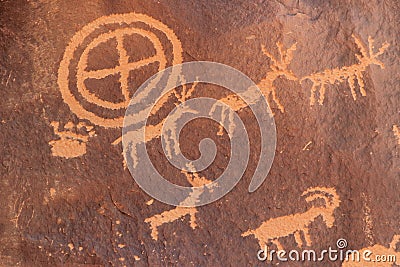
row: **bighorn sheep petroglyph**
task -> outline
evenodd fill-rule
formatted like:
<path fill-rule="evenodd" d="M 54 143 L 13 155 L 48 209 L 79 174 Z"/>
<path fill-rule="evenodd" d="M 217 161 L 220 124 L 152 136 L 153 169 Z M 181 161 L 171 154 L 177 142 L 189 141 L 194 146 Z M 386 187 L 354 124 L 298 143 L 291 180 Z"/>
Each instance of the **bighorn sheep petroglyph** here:
<path fill-rule="evenodd" d="M 294 234 L 295 239 L 298 246 L 302 248 L 303 242 L 301 236 L 303 232 L 306 246 L 312 244 L 308 229 L 310 225 L 316 218 L 321 216 L 328 228 L 332 227 L 335 220 L 333 212 L 340 205 L 340 200 L 334 188 L 318 187 L 307 189 L 301 196 L 307 196 L 305 201 L 310 202 L 320 198 L 324 200 L 325 204 L 322 206 L 315 206 L 303 213 L 299 213 L 271 219 L 261 224 L 261 226 L 254 230 L 249 230 L 241 235 L 244 236 L 254 235 L 259 242 L 260 247 L 262 248 L 270 241 L 276 245 L 277 245 L 278 249 L 283 249 L 278 239 L 282 237 L 286 237 L 292 234 Z"/>

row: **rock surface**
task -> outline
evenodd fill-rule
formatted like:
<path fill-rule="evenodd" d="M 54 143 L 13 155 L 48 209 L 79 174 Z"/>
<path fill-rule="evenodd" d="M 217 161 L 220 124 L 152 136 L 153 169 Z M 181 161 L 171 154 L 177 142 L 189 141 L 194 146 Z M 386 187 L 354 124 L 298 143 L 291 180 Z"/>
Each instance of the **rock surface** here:
<path fill-rule="evenodd" d="M 394 236 L 400 235 L 400 137 L 398 128 L 400 111 L 400 86 L 399 45 L 400 1 L 320 1 L 316 0 L 246 1 L 126 1 L 0 1 L 0 100 L 0 179 L 0 265 L 5 266 L 234 266 L 264 266 L 268 263 L 258 261 L 257 252 L 264 241 L 272 248 L 324 250 L 329 247 L 336 248 L 336 241 L 341 238 L 347 239 L 349 249 L 359 250 L 377 245 L 388 247 Z M 123 88 L 128 88 L 131 95 L 138 86 L 158 70 L 177 63 L 201 60 L 220 62 L 240 70 L 272 95 L 266 96 L 273 112 L 277 130 L 277 144 L 274 162 L 266 180 L 258 190 L 250 194 L 247 189 L 256 166 L 260 147 L 259 131 L 249 108 L 238 110 L 250 136 L 251 152 L 249 164 L 244 176 L 234 189 L 222 199 L 206 206 L 188 209 L 175 208 L 152 199 L 136 184 L 123 164 L 120 127 L 109 127 L 125 113 L 108 107 L 106 103 L 124 103 Z M 226 132 L 220 136 L 218 123 L 197 119 L 181 132 L 180 145 L 185 156 L 194 160 L 200 156 L 198 145 L 203 138 L 212 138 L 217 143 L 218 153 L 215 162 L 199 176 L 212 181 L 221 174 L 229 161 L 230 145 Z M 103 35 L 118 28 L 152 30 L 163 48 L 162 63 L 149 64 L 128 72 L 113 67 L 147 58 L 157 51 L 144 36 L 133 32 L 122 41 L 127 55 L 121 56 L 118 40 Z M 85 50 L 101 34 L 106 40 L 88 50 L 87 70 L 105 69 L 114 73 L 99 79 L 88 76 L 84 83 L 89 93 L 104 101 L 85 99 L 73 85 L 79 82 L 78 65 Z M 157 169 L 178 184 L 190 186 L 190 178 L 171 166 L 163 154 L 160 137 L 146 143 Z M 142 13 L 170 29 L 178 40 L 170 42 L 171 33 L 151 28 L 148 20 L 131 23 L 111 23 L 81 29 L 100 18 L 130 12 Z M 207 96 L 220 99 L 229 94 L 225 89 L 199 83 L 191 97 Z M 282 266 L 341 266 L 341 261 L 283 262 Z M 157 114 L 148 120 L 151 125 L 159 123 L 174 106 L 175 97 L 171 97 Z M 76 97 L 79 107 L 65 99 L 60 84 L 61 72 L 69 72 L 65 85 Z M 71 54 L 70 65 L 62 70 L 60 66 L 74 38 L 83 40 Z M 308 202 L 303 192 L 317 187 L 326 198 Z M 316 88 L 313 106 L 311 89 Z M 91 111 L 93 115 L 86 115 L 82 110 Z"/>

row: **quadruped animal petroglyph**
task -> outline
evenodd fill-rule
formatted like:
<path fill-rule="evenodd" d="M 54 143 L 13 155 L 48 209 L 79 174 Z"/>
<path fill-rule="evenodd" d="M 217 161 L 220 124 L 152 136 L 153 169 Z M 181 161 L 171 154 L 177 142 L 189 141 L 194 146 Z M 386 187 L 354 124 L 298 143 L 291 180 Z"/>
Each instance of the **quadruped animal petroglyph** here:
<path fill-rule="evenodd" d="M 189 215 L 190 221 L 190 226 L 193 230 L 197 227 L 196 220 L 196 214 L 199 210 L 195 207 L 177 207 L 173 209 L 160 213 L 146 219 L 145 218 L 145 222 L 150 224 L 151 235 L 154 240 L 158 240 L 158 234 L 159 236 L 158 228 L 167 223 L 169 223 L 185 217 L 185 216 Z M 212 182 L 204 177 L 200 177 L 197 173 L 193 173 L 182 171 L 182 172 L 186 177 L 188 182 L 194 187 L 202 186 Z M 194 197 L 193 195 L 189 195 L 187 199 Z"/>
<path fill-rule="evenodd" d="M 356 55 L 358 62 L 350 66 L 346 66 L 341 68 L 327 69 L 321 72 L 314 73 L 304 77 L 300 81 L 301 83 L 306 80 L 310 80 L 312 84 L 310 100 L 310 106 L 314 105 L 316 101 L 316 94 L 319 90 L 319 96 L 318 103 L 322 106 L 325 98 L 326 88 L 327 85 L 331 84 L 331 85 L 345 81 L 349 84 L 353 99 L 356 100 L 357 98 L 355 83 L 357 81 L 361 95 L 366 96 L 365 84 L 363 78 L 364 73 L 369 65 L 377 65 L 384 70 L 384 64 L 376 58 L 381 55 L 382 55 L 389 46 L 386 42 L 379 48 L 377 52 L 374 52 L 374 41 L 370 36 L 368 39 L 368 49 L 361 41 L 361 40 L 353 35 L 356 44 L 360 51 L 361 55 L 357 54 Z"/>
<path fill-rule="evenodd" d="M 256 239 L 257 239 L 261 249 L 271 241 L 273 243 L 281 250 L 283 248 L 279 241 L 280 238 L 283 238 L 293 234 L 297 244 L 301 248 L 303 245 L 302 234 L 304 235 L 305 245 L 307 246 L 312 245 L 312 241 L 309 232 L 310 225 L 316 218 L 321 217 L 328 228 L 333 227 L 335 221 L 334 212 L 336 208 L 338 208 L 341 201 L 334 188 L 318 187 L 307 189 L 301 196 L 307 196 L 305 201 L 310 202 L 319 199 L 324 199 L 324 206 L 314 206 L 305 212 L 285 216 L 271 219 L 264 222 L 256 229 L 252 230 L 249 230 L 242 234 L 243 237 L 254 235 Z"/>

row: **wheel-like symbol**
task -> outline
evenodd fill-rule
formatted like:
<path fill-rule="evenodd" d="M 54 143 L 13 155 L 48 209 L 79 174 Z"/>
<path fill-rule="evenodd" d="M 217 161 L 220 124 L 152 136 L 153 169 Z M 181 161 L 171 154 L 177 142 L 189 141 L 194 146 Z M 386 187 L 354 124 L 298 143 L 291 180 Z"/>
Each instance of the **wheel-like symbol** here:
<path fill-rule="evenodd" d="M 77 93 L 87 102 L 108 110 L 115 110 L 124 109 L 129 105 L 130 99 L 130 92 L 128 85 L 130 72 L 153 63 L 158 63 L 158 72 L 166 68 L 168 63 L 167 57 L 163 45 L 158 36 L 151 31 L 159 33 L 161 32 L 172 45 L 172 59 L 170 64 L 174 65 L 182 63 L 182 52 L 181 43 L 172 30 L 162 23 L 144 14 L 132 13 L 127 13 L 102 17 L 87 25 L 74 35 L 70 43 L 66 49 L 58 71 L 58 83 L 63 99 L 68 105 L 73 113 L 75 113 L 79 118 L 88 120 L 94 124 L 108 128 L 113 128 L 122 127 L 123 123 L 123 116 L 112 118 L 105 118 L 101 115 L 96 114 L 83 106 L 75 95 Z M 92 70 L 87 70 L 90 52 L 100 45 L 110 40 L 115 40 L 117 45 L 116 48 L 118 52 L 118 62 L 116 66 L 111 68 Z M 120 88 L 123 100 L 119 102 L 114 102 L 103 99 L 96 94 L 88 90 L 85 83 L 87 79 L 102 79 L 112 75 L 118 75 Z M 155 51 L 155 55 L 131 63 L 127 50 L 124 46 L 126 36 L 138 35 L 143 37 L 150 41 Z M 80 47 L 92 36 L 98 31 L 102 29 L 107 29 L 111 25 L 115 25 L 119 27 L 97 35 L 86 47 L 81 54 L 75 70 L 71 67 L 71 63 Z M 76 74 L 76 86 L 77 92 L 73 93 L 70 87 L 72 74 Z M 145 24 L 147 28 L 142 28 L 130 24 L 137 23 Z"/>

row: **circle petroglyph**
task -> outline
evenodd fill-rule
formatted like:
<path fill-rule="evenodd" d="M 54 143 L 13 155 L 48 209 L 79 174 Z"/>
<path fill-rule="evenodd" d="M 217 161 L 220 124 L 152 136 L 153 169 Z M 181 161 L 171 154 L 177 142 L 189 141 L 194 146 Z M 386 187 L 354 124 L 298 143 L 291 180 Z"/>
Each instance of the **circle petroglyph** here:
<path fill-rule="evenodd" d="M 73 113 L 82 119 L 86 119 L 96 125 L 108 128 L 115 128 L 122 127 L 123 121 L 123 116 L 110 118 L 100 115 L 83 105 L 76 95 L 79 94 L 86 102 L 107 110 L 125 110 L 129 104 L 130 98 L 129 77 L 131 71 L 136 70 L 154 63 L 157 63 L 157 72 L 166 68 L 168 64 L 167 53 L 159 36 L 161 33 L 172 46 L 172 59 L 169 65 L 174 65 L 182 63 L 182 50 L 180 41 L 169 27 L 159 21 L 154 19 L 147 15 L 135 13 L 127 13 L 102 17 L 87 25 L 74 35 L 66 49 L 58 71 L 58 83 L 63 99 L 68 105 Z M 115 42 L 118 59 L 117 63 L 114 67 L 92 70 L 88 70 L 90 53 L 97 47 L 106 44 L 111 40 Z M 85 84 L 88 79 L 100 80 L 110 76 L 117 76 L 118 80 L 120 93 L 123 97 L 122 101 L 112 101 L 104 99 L 94 92 L 89 90 Z M 154 51 L 153 55 L 134 61 L 131 60 L 127 50 L 124 45 L 128 36 L 139 36 L 150 42 Z M 72 62 L 77 56 L 78 52 L 86 44 L 82 53 L 77 58 L 78 62 L 74 70 L 72 67 Z M 105 32 L 99 33 L 100 30 L 108 29 L 112 26 L 117 26 L 117 29 L 109 30 Z M 71 89 L 71 85 L 76 87 L 76 93 Z M 71 79 L 71 75 L 75 75 L 74 79 Z M 143 24 L 144 28 L 139 27 Z M 89 38 L 90 44 L 87 43 Z"/>

